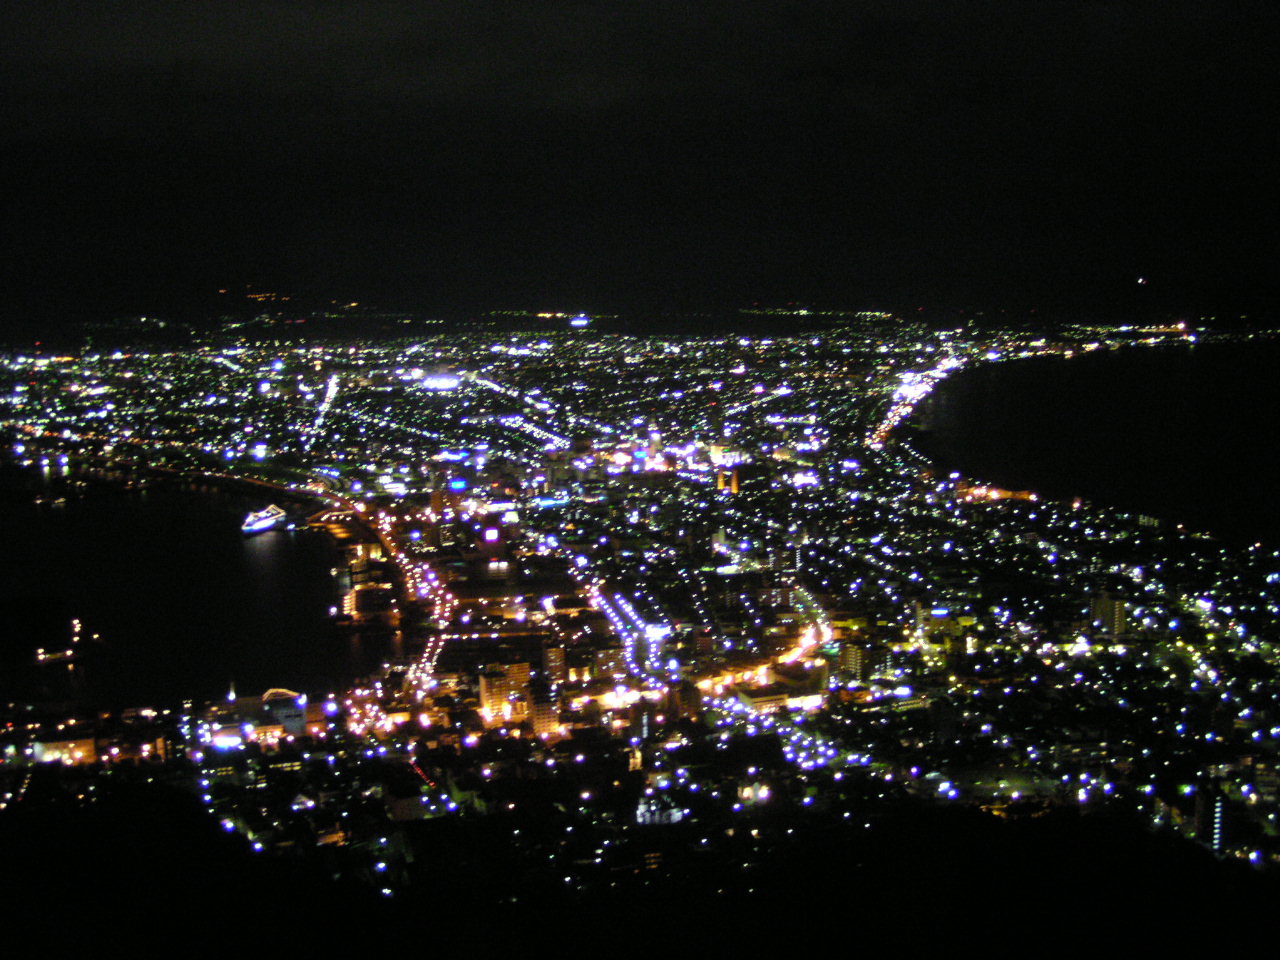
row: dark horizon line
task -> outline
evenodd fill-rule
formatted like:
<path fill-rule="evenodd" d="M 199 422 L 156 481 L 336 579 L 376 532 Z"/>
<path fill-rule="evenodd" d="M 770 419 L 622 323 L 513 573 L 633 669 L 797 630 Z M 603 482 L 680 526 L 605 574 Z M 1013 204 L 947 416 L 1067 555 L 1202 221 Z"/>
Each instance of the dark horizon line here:
<path fill-rule="evenodd" d="M 101 304 L 69 306 L 53 302 L 27 307 L 9 302 L 0 338 L 4 342 L 82 335 L 94 328 L 148 317 L 200 329 L 212 328 L 225 319 L 249 320 L 264 315 L 318 319 L 323 312 L 348 310 L 352 320 L 371 320 L 375 314 L 401 314 L 454 324 L 483 319 L 495 313 L 555 313 L 616 318 L 621 322 L 643 319 L 681 320 L 700 317 L 765 322 L 771 314 L 750 311 L 810 310 L 815 323 L 830 315 L 882 312 L 904 319 L 916 317 L 929 321 L 951 319 L 974 323 L 1145 322 L 1168 320 L 1211 323 L 1219 327 L 1249 327 L 1268 322 L 1275 313 L 1261 306 L 1264 297 L 1248 294 L 1210 305 L 1198 298 L 1157 299 L 1138 289 L 1125 296 L 1018 298 L 977 302 L 972 298 L 815 296 L 811 297 L 707 297 L 701 302 L 663 302 L 658 298 L 614 298 L 533 293 L 526 297 L 450 298 L 433 303 L 410 296 L 375 296 L 298 293 L 290 287 L 253 283 L 197 294 L 104 297 Z M 254 302 L 241 295 L 246 290 L 280 293 L 288 300 Z"/>

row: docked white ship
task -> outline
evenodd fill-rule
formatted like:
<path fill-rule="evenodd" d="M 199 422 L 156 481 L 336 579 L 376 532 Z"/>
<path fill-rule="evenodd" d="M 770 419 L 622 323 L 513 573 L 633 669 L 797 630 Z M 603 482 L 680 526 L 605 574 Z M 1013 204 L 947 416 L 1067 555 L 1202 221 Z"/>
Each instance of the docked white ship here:
<path fill-rule="evenodd" d="M 248 514 L 242 526 L 242 531 L 247 535 L 270 530 L 285 526 L 288 520 L 288 513 L 278 505 L 273 504 L 261 511 Z"/>

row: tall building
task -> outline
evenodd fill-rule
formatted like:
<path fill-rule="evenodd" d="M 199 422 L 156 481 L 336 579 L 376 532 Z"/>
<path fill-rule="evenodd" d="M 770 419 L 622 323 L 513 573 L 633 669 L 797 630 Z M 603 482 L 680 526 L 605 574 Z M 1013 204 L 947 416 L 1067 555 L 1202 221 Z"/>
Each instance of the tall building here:
<path fill-rule="evenodd" d="M 560 709 L 559 698 L 552 692 L 549 684 L 543 680 L 535 680 L 530 685 L 528 695 L 529 706 L 528 711 L 528 720 L 535 736 L 545 739 L 558 737 L 560 733 Z"/>
<path fill-rule="evenodd" d="M 849 672 L 860 682 L 864 682 L 887 671 L 890 666 L 890 651 L 884 645 L 850 640 L 842 643 L 839 656 L 839 669 Z"/>
<path fill-rule="evenodd" d="M 1090 600 L 1090 621 L 1111 637 L 1117 637 L 1126 633 L 1128 628 L 1127 609 L 1124 600 L 1114 596 L 1108 591 L 1104 590 Z"/>
<path fill-rule="evenodd" d="M 504 665 L 491 665 L 481 672 L 479 679 L 481 712 L 488 722 L 498 724 L 508 720 L 522 721 L 527 715 L 528 705 L 526 694 L 531 674 L 529 663 L 519 663 Z"/>
<path fill-rule="evenodd" d="M 1196 837 L 1218 854 L 1223 852 L 1227 837 L 1227 799 L 1218 783 L 1203 784 L 1196 793 L 1194 812 L 1194 824 Z"/>
<path fill-rule="evenodd" d="M 546 645 L 543 649 L 543 671 L 546 678 L 553 683 L 560 683 L 565 681 L 568 677 L 566 651 L 563 646 Z"/>

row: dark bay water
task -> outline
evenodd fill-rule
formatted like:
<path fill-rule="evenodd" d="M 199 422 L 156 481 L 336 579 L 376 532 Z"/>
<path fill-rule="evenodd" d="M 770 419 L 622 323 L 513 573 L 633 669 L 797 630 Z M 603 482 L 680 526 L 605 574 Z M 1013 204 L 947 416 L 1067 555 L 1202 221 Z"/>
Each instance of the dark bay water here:
<path fill-rule="evenodd" d="M 129 491 L 118 484 L 97 483 L 57 506 L 32 504 L 33 494 L 64 492 L 65 479 L 6 466 L 0 473 L 0 494 L 8 542 L 0 563 L 4 602 L 0 606 L 0 696 L 60 700 L 68 687 L 65 667 L 33 664 L 35 648 L 63 649 L 74 617 L 103 641 L 85 644 L 78 703 L 103 707 L 177 704 L 185 697 L 204 699 L 224 694 L 233 681 L 240 693 L 259 693 L 273 685 L 319 694 L 333 690 L 368 667 L 369 651 L 334 627 L 329 611 L 339 600 L 339 585 L 330 571 L 342 561 L 330 538 L 316 532 L 271 532 L 247 538 L 238 529 L 247 510 L 264 507 L 266 500 L 215 489 L 196 493 L 168 481 Z"/>
<path fill-rule="evenodd" d="M 976 367 L 943 382 L 921 411 L 918 445 L 942 467 L 1015 489 L 1031 489 L 1052 497 L 1085 499 L 1183 523 L 1239 543 L 1261 541 L 1280 547 L 1280 501 L 1276 449 L 1280 407 L 1280 343 L 1261 342 L 1172 348 L 1136 348 L 1068 359 L 1040 358 Z"/>

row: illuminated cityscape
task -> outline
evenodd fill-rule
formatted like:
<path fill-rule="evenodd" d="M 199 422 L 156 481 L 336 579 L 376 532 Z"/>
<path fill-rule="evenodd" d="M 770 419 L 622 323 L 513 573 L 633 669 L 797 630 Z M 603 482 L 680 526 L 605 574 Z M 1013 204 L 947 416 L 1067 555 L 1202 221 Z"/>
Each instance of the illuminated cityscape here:
<path fill-rule="evenodd" d="M 397 654 L 346 689 L 229 691 L 224 700 L 85 716 L 10 705 L 3 739 L 3 804 L 20 803 L 33 774 L 53 770 L 83 798 L 123 766 L 187 785 L 212 819 L 264 857 L 318 858 L 388 898 L 426 896 L 443 882 L 433 853 L 476 831 L 503 837 L 505 874 L 468 881 L 493 900 L 579 898 L 692 881 L 736 899 L 757 893 L 757 866 L 779 856 L 797 825 L 874 825 L 902 810 L 953 808 L 1016 822 L 1071 810 L 1121 812 L 1261 869 L 1280 859 L 1276 614 L 1280 609 L 1280 554 L 1234 547 L 1158 519 L 939 475 L 910 442 L 911 413 L 947 375 L 973 365 L 1128 348 L 1178 349 L 1216 336 L 1181 325 L 972 333 L 865 313 L 842 315 L 812 335 L 648 337 L 592 332 L 578 315 L 536 332 L 474 330 L 383 342 L 236 340 L 179 350 L 8 355 L 2 397 L 13 460 L 48 477 L 195 480 L 242 487 L 271 505 L 246 519 L 244 534 L 311 525 L 338 540 L 347 562 L 335 624 L 385 630 Z M 36 653 L 46 669 L 76 670 L 79 623 L 69 649 Z"/>
<path fill-rule="evenodd" d="M 1199 922 L 1220 950 L 1280 903 L 1280 514 L 1271 430 L 1280 415 L 1274 76 L 1280 7 L 1262 2 L 964 2 L 445 3 L 432 0 L 244 3 L 0 3 L 4 228 L 0 233 L 0 585 L 0 917 L 45 948 L 212 949 L 486 954 L 494 950 L 702 954 L 930 949 L 1142 946 Z"/>

